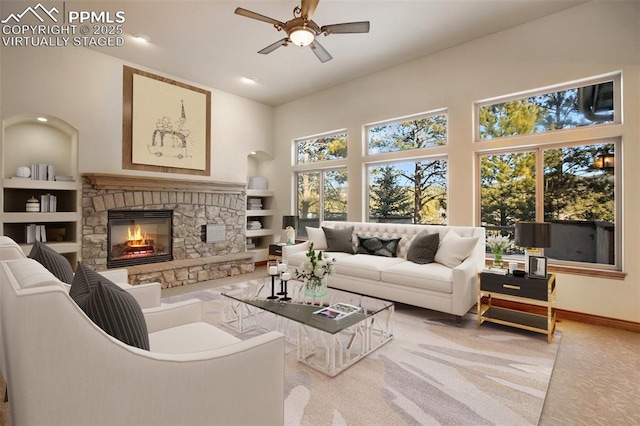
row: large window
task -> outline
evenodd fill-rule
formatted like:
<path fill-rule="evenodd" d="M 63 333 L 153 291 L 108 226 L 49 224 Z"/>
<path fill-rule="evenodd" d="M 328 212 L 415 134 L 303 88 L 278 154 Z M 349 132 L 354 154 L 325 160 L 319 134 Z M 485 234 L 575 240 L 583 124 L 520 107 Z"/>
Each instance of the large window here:
<path fill-rule="evenodd" d="M 497 103 L 491 103 L 480 105 L 478 109 L 479 125 L 479 139 L 484 140 L 502 137 L 538 133 L 603 124 L 611 124 L 615 120 L 619 122 L 619 118 L 614 116 L 614 80 L 533 95 L 523 98 L 518 98 Z"/>
<path fill-rule="evenodd" d="M 368 144 L 368 151 L 370 155 L 418 149 L 446 145 L 447 141 L 447 118 L 445 113 L 441 112 L 425 114 L 368 126 L 366 127 Z"/>
<path fill-rule="evenodd" d="M 480 208 L 481 224 L 486 227 L 488 235 L 506 235 L 513 239 L 515 224 L 521 221 L 550 221 L 552 236 L 551 247 L 545 249 L 545 254 L 555 263 L 590 265 L 620 269 L 618 248 L 620 232 L 618 209 L 619 189 L 616 183 L 616 168 L 620 163 L 619 156 L 622 140 L 620 136 L 602 138 L 588 129 L 597 124 L 619 122 L 615 99 L 619 96 L 619 77 L 609 81 L 598 81 L 577 88 L 531 95 L 525 99 L 478 105 L 478 133 L 480 141 L 516 135 L 522 136 L 495 150 L 479 154 Z M 586 130 L 554 136 L 540 134 L 583 126 Z M 514 247 L 510 255 L 522 254 L 523 247 Z"/>
<path fill-rule="evenodd" d="M 347 154 L 347 135 L 345 131 L 338 131 L 317 136 L 302 138 L 294 141 L 295 151 L 295 161 L 294 170 L 296 185 L 295 201 L 299 224 L 297 231 L 299 236 L 306 237 L 306 226 L 317 227 L 323 220 L 342 221 L 347 221 L 347 171 L 345 161 Z"/>
<path fill-rule="evenodd" d="M 433 153 L 434 148 L 446 146 L 447 142 L 447 114 L 442 111 L 437 111 L 365 126 L 368 154 L 367 160 L 368 184 L 368 220 L 372 222 L 394 222 L 444 224 L 447 219 L 447 168 L 446 155 Z"/>
<path fill-rule="evenodd" d="M 347 221 L 347 169 L 304 172 L 296 172 L 297 200 L 297 214 L 299 218 L 298 236 L 306 236 L 305 226 L 318 227 L 323 220 L 342 221 Z"/>
<path fill-rule="evenodd" d="M 445 160 L 427 160 L 423 161 L 394 163 L 382 165 L 372 165 L 368 166 L 369 184 L 369 222 L 394 222 L 440 224 L 445 224 L 447 217 L 446 203 L 447 199 L 447 164 Z"/>

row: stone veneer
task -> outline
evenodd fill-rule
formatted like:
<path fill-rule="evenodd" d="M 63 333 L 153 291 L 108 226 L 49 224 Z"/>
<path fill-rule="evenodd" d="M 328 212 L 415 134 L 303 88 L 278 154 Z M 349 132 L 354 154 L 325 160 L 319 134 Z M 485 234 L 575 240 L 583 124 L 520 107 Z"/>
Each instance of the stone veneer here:
<path fill-rule="evenodd" d="M 129 267 L 129 281 L 132 285 L 147 282 L 160 282 L 163 288 L 179 286 L 253 271 L 255 266 L 252 254 L 245 252 L 245 216 L 246 190 L 243 184 L 202 181 L 187 181 L 114 175 L 85 174 L 83 178 L 82 201 L 82 262 L 96 270 L 106 270 L 107 254 L 107 211 L 111 209 L 126 210 L 160 210 L 165 209 L 173 211 L 173 261 Z M 201 226 L 207 224 L 225 224 L 227 241 L 208 244 L 201 240 Z"/>

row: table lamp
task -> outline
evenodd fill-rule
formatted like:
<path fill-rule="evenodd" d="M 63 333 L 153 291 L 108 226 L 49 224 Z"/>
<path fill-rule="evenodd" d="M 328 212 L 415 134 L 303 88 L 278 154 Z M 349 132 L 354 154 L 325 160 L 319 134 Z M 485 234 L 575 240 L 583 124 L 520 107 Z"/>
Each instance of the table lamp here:
<path fill-rule="evenodd" d="M 296 229 L 297 228 L 298 216 L 288 215 L 284 215 L 282 223 L 282 228 L 286 230 L 287 241 L 287 245 L 291 245 L 295 243 Z"/>
<path fill-rule="evenodd" d="M 525 259 L 524 264 L 525 268 L 525 272 L 529 272 L 529 256 L 544 256 L 544 248 L 551 247 L 551 224 L 546 222 L 518 222 L 515 226 L 515 245 L 525 248 Z"/>

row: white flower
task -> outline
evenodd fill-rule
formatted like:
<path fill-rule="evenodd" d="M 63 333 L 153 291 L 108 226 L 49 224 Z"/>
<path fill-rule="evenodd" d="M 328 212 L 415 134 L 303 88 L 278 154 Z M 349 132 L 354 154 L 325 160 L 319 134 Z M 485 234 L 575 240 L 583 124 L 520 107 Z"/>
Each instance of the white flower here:
<path fill-rule="evenodd" d="M 329 258 L 320 251 L 316 253 L 313 248 L 313 244 L 312 242 L 306 255 L 307 259 L 303 263 L 299 269 L 296 269 L 296 274 L 298 278 L 307 280 L 311 278 L 322 278 L 333 273 L 333 266 L 335 262 L 335 259 Z"/>
<path fill-rule="evenodd" d="M 512 242 L 507 236 L 489 236 L 486 243 L 487 247 L 493 252 L 499 251 L 502 252 L 506 250 L 512 246 Z"/>

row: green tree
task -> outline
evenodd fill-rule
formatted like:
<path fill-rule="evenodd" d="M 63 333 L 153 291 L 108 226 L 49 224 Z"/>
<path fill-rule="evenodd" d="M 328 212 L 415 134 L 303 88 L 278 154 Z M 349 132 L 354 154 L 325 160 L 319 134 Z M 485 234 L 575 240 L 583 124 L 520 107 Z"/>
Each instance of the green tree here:
<path fill-rule="evenodd" d="M 301 164 L 311 163 L 336 159 L 346 158 L 347 154 L 347 141 L 346 134 L 337 134 L 332 136 L 300 141 L 296 143 L 297 155 L 297 162 Z"/>
<path fill-rule="evenodd" d="M 540 117 L 544 116 L 545 112 L 544 108 L 527 99 L 522 99 L 498 104 L 483 106 L 479 110 L 480 139 L 486 139 L 532 133 Z"/>
<path fill-rule="evenodd" d="M 375 177 L 370 193 L 370 215 L 374 217 L 387 218 L 394 216 L 406 216 L 410 210 L 411 204 L 407 197 L 407 193 L 399 182 L 400 172 L 395 166 L 384 166 L 372 170 L 372 173 Z"/>

